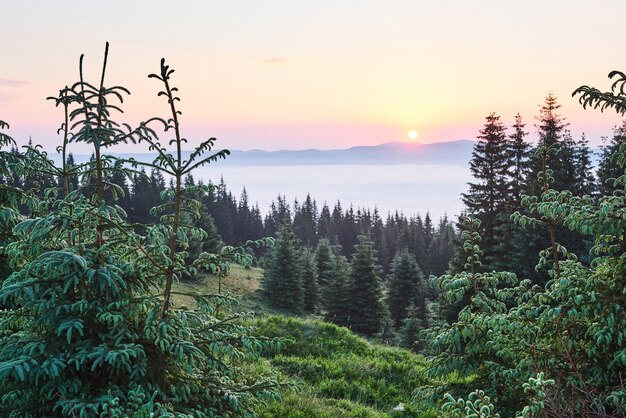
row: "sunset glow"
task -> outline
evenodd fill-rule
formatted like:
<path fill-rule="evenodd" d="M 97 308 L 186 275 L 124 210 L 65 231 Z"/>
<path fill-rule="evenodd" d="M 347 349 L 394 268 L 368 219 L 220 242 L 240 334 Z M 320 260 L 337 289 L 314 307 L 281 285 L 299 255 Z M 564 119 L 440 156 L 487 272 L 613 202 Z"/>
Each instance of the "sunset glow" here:
<path fill-rule="evenodd" d="M 13 2 L 3 9 L 4 24 L 0 28 L 0 47 L 3 52 L 0 74 L 0 119 L 10 122 L 12 135 L 24 144 L 30 136 L 54 149 L 61 113 L 46 98 L 77 79 L 78 56 L 85 52 L 85 72 L 91 80 L 97 79 L 104 43 L 111 42 L 107 79 L 111 85 L 125 85 L 133 94 L 125 99 L 123 121 L 133 124 L 166 111 L 166 104 L 156 96 L 157 84 L 146 76 L 157 69 L 160 58 L 165 56 L 174 70 L 181 97 L 182 123 L 191 144 L 215 135 L 222 146 L 237 149 L 268 149 L 339 148 L 406 140 L 407 127 L 419 126 L 419 143 L 475 138 L 487 113 L 496 112 L 508 126 L 519 111 L 532 135 L 539 105 L 551 90 L 558 98 L 575 138 L 584 131 L 594 147 L 620 121 L 616 116 L 583 110 L 570 93 L 580 85 L 610 86 L 605 74 L 614 69 L 626 70 L 626 62 L 616 54 L 626 33 L 622 25 L 603 25 L 607 11 L 624 8 L 619 0 L 598 2 L 533 0 L 518 4 L 488 1 L 441 3 L 398 1 L 392 6 L 374 1 L 319 2 L 309 6 L 284 0 L 267 5 L 260 3 L 188 2 L 176 5 L 174 20 L 163 1 L 115 3 L 99 11 L 97 21 L 83 17 L 92 14 L 91 4 L 77 1 L 64 2 L 63 17 L 73 25 L 59 25 L 52 16 L 57 16 L 59 4 L 44 1 L 34 9 L 26 2 Z M 585 65 L 580 65 L 581 51 L 585 51 Z M 152 30 L 156 27 L 168 27 L 167 31 Z"/>

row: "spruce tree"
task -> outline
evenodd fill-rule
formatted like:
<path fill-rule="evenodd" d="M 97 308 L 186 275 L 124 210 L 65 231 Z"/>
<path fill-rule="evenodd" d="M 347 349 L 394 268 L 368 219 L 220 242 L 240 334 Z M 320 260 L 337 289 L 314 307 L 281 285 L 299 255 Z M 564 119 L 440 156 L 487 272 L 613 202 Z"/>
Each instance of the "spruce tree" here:
<path fill-rule="evenodd" d="M 511 205 L 516 208 L 520 207 L 522 196 L 525 192 L 524 188 L 528 178 L 529 168 L 529 160 L 531 153 L 531 145 L 525 140 L 528 133 L 524 131 L 525 125 L 522 120 L 521 116 L 518 112 L 515 117 L 515 122 L 512 126 L 513 131 L 508 138 L 508 152 L 509 158 L 507 164 L 511 167 L 510 171 L 509 184 L 510 197 Z"/>
<path fill-rule="evenodd" d="M 318 218 L 317 229 L 319 238 L 325 238 L 334 242 L 336 236 L 336 232 L 334 228 L 329 207 L 325 202 Z"/>
<path fill-rule="evenodd" d="M 318 283 L 320 290 L 322 307 L 325 308 L 326 302 L 326 296 L 330 285 L 334 279 L 335 269 L 335 262 L 332 248 L 328 239 L 322 238 L 318 243 L 315 254 L 316 267 L 318 274 Z"/>
<path fill-rule="evenodd" d="M 304 306 L 304 293 L 301 273 L 298 261 L 298 255 L 296 251 L 296 246 L 291 223 L 287 220 L 280 228 L 275 245 L 271 252 L 269 264 L 264 272 L 263 283 L 263 289 L 268 299 L 273 306 L 286 309 L 296 313 L 302 313 Z"/>
<path fill-rule="evenodd" d="M 573 160 L 570 158 L 573 154 L 564 142 L 564 137 L 566 129 L 569 124 L 565 122 L 565 118 L 558 113 L 561 106 L 557 101 L 557 97 L 549 93 L 540 109 L 540 114 L 537 118 L 538 122 L 537 129 L 539 137 L 539 145 L 549 151 L 546 157 L 546 166 L 550 168 L 553 172 L 553 179 L 552 188 L 558 191 L 568 189 L 574 179 L 568 176 L 573 170 Z M 530 161 L 530 168 L 528 187 L 526 194 L 534 196 L 542 195 L 543 190 L 543 183 L 539 176 L 543 169 L 542 155 L 535 150 Z"/>
<path fill-rule="evenodd" d="M 619 165 L 616 157 L 621 145 L 626 143 L 626 120 L 624 120 L 620 126 L 614 128 L 612 137 L 609 143 L 603 145 L 600 157 L 600 160 L 597 172 L 597 181 L 600 195 L 611 195 L 617 190 L 621 189 L 614 180 L 623 175 L 623 171 Z"/>
<path fill-rule="evenodd" d="M 352 259 L 350 267 L 350 278 L 347 287 L 348 302 L 346 307 L 349 314 L 349 326 L 356 332 L 366 335 L 372 335 L 380 331 L 384 314 L 384 307 L 382 301 L 380 271 L 374 252 L 372 242 L 366 236 L 359 236 Z"/>
<path fill-rule="evenodd" d="M 394 258 L 391 275 L 388 281 L 388 294 L 387 299 L 388 309 L 394 322 L 396 328 L 400 327 L 404 318 L 406 318 L 409 306 L 412 305 L 418 306 L 420 310 L 419 315 L 425 318 L 425 299 L 422 273 L 417 264 L 414 256 L 404 249 Z"/>
<path fill-rule="evenodd" d="M 596 181 L 593 172 L 592 152 L 589 147 L 589 142 L 584 133 L 583 133 L 578 141 L 576 141 L 574 154 L 575 170 L 575 183 L 576 189 L 573 191 L 574 195 L 580 196 L 587 195 L 596 195 Z"/>
<path fill-rule="evenodd" d="M 417 351 L 416 343 L 418 342 L 420 333 L 423 328 L 423 321 L 419 318 L 418 310 L 412 303 L 407 309 L 406 317 L 403 319 L 399 330 L 400 342 L 401 346 L 405 347 L 412 350 Z"/>
<path fill-rule="evenodd" d="M 309 247 L 305 247 L 302 251 L 299 258 L 299 266 L 302 280 L 304 303 L 304 311 L 310 313 L 314 313 L 318 312 L 319 300 L 318 274 L 317 269 L 315 255 Z"/>
<path fill-rule="evenodd" d="M 181 196 L 198 191 L 182 188 L 181 178 L 195 168 L 228 155 L 228 150 L 208 156 L 202 155 L 213 146 L 213 138 L 196 147 L 186 162 L 182 158 L 178 103 L 170 77 L 173 71 L 161 60 L 161 72 L 150 76 L 161 81 L 171 112 L 170 120 L 154 118 L 129 132 L 110 118 L 118 108 L 114 100 L 121 99 L 127 90 L 121 87 L 104 87 L 108 43 L 100 83 L 84 82 L 81 57 L 80 81 L 72 86 L 74 110 L 65 114 L 63 150 L 69 142 L 82 142 L 94 147 L 94 159 L 80 169 L 84 178 L 92 179 L 81 193 L 48 194 L 34 202 L 40 212 L 31 219 L 22 218 L 13 229 L 15 235 L 6 246 L 8 261 L 15 269 L 0 289 L 0 303 L 6 308 L 0 312 L 0 417 L 23 417 L 230 416 L 237 414 L 253 416 L 252 405 L 254 395 L 268 396 L 277 389 L 276 384 L 266 380 L 256 382 L 238 371 L 242 361 L 257 357 L 263 345 L 239 319 L 250 316 L 233 314 L 221 319 L 214 317 L 215 302 L 229 303 L 229 299 L 194 293 L 186 294 L 196 301 L 197 309 L 178 308 L 172 298 L 172 284 L 184 274 L 200 268 L 228 268 L 228 258 L 245 261 L 244 249 L 226 249 L 219 255 L 204 254 L 190 265 L 183 263 L 188 238 L 200 233 L 179 217 L 183 208 L 195 213 L 196 203 Z M 126 160 L 131 165 L 143 164 L 172 174 L 176 180 L 174 189 L 166 192 L 172 198 L 156 210 L 164 214 L 159 225 L 144 225 L 145 235 L 141 235 L 124 220 L 124 212 L 106 198 L 106 183 L 114 157 L 104 154 L 108 148 L 125 141 L 146 142 L 159 156 L 151 163 Z M 24 169 L 67 176 L 68 172 L 35 153 Z M 169 153 L 148 124 L 158 122 L 174 131 L 175 152 Z M 0 205 L 11 190 L 0 184 Z M 0 152 L 0 167 L 7 161 Z M 66 99 L 62 94 L 56 104 Z"/>
<path fill-rule="evenodd" d="M 350 278 L 350 266 L 346 258 L 340 254 L 333 257 L 333 274 L 329 283 L 324 292 L 324 302 L 325 316 L 326 320 L 334 323 L 338 325 L 349 326 L 349 315 L 348 306 L 350 299 L 348 285 Z"/>
<path fill-rule="evenodd" d="M 470 163 L 470 170 L 476 182 L 468 182 L 469 190 L 462 198 L 468 212 L 481 221 L 483 241 L 483 248 L 485 252 L 485 263 L 488 270 L 500 255 L 496 247 L 497 230 L 502 221 L 496 216 L 504 207 L 509 195 L 509 145 L 505 132 L 505 128 L 500 119 L 494 112 L 486 117 L 486 122 L 478 137 L 479 141 L 475 144 Z"/>
<path fill-rule="evenodd" d="M 317 242 L 317 224 L 318 218 L 316 202 L 311 197 L 308 193 L 305 201 L 299 206 L 294 206 L 294 215 L 293 226 L 295 235 L 304 246 L 314 246 Z"/>
<path fill-rule="evenodd" d="M 431 263 L 430 264 L 432 269 L 430 274 L 437 275 L 444 274 L 449 268 L 450 263 L 454 256 L 454 247 L 457 234 L 452 223 L 448 219 L 445 215 L 440 221 L 433 239 L 430 250 Z"/>

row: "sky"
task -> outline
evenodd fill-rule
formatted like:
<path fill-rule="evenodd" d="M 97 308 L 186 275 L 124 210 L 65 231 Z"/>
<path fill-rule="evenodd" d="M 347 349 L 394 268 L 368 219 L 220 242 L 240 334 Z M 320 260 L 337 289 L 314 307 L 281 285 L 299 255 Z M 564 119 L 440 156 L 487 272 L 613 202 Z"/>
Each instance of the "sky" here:
<path fill-rule="evenodd" d="M 79 54 L 84 53 L 87 79 L 97 80 L 105 42 L 111 42 L 106 85 L 125 85 L 132 93 L 123 104 L 126 113 L 116 119 L 134 124 L 153 116 L 167 116 L 167 103 L 156 95 L 160 85 L 146 75 L 157 71 L 162 57 L 176 70 L 173 83 L 180 88 L 183 133 L 193 145 L 208 137 L 218 137 L 218 146 L 234 149 L 331 149 L 409 140 L 406 133 L 416 129 L 419 143 L 475 138 L 489 113 L 496 112 L 508 126 L 519 111 L 532 138 L 540 104 L 550 91 L 557 96 L 575 139 L 584 132 L 594 147 L 621 121 L 618 115 L 583 109 L 570 94 L 583 83 L 606 90 L 611 86 L 606 74 L 615 69 L 626 71 L 624 48 L 626 4 L 623 0 L 508 0 L 376 1 L 372 0 L 262 1 L 125 1 L 91 2 L 67 0 L 60 2 L 22 0 L 3 3 L 0 30 L 0 119 L 12 125 L 8 133 L 23 144 L 29 138 L 53 150 L 59 139 L 56 133 L 62 115 L 46 97 L 57 94 L 60 88 L 77 80 Z"/>

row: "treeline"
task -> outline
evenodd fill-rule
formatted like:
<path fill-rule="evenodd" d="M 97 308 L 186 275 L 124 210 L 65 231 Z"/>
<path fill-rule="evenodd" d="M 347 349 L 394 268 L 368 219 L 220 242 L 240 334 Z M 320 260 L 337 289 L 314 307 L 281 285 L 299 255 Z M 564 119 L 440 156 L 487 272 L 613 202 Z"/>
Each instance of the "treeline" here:
<path fill-rule="evenodd" d="M 184 178 L 184 187 L 207 187 L 207 192 L 194 196 L 200 203 L 200 218 L 191 220 L 195 226 L 207 231 L 207 238 L 202 240 L 203 251 L 217 252 L 222 244 L 235 246 L 264 237 L 275 237 L 284 223 L 291 222 L 297 247 L 315 247 L 321 239 L 326 239 L 344 257 L 351 259 L 360 235 L 368 236 L 373 242 L 373 246 L 383 271 L 389 273 L 396 252 L 406 249 L 415 256 L 418 263 L 425 275 L 445 273 L 452 255 L 455 237 L 455 232 L 452 222 L 445 216 L 434 224 L 429 214 L 408 217 L 401 212 L 389 213 L 383 218 L 377 210 L 348 207 L 344 209 L 339 200 L 332 208 L 325 203 L 321 207 L 309 194 L 303 202 L 294 201 L 291 205 L 281 194 L 271 203 L 269 211 L 264 216 L 256 203 L 252 206 L 245 187 L 238 200 L 222 179 L 216 184 L 211 181 L 196 180 L 191 174 Z M 157 222 L 160 214 L 150 210 L 163 203 L 162 191 L 174 188 L 159 171 L 155 170 L 147 172 L 143 169 L 130 175 L 121 168 L 108 171 L 105 180 L 111 187 L 104 193 L 125 211 L 131 224 L 151 224 Z M 41 196 L 45 190 L 57 187 L 62 195 L 62 188 L 51 175 L 42 173 L 15 173 L 8 167 L 9 175 L 0 176 L 1 182 L 15 188 L 38 191 Z M 80 178 L 75 174 L 70 181 L 75 189 L 94 180 L 90 177 Z M 68 168 L 76 165 L 74 156 L 70 153 L 67 159 Z M 22 153 L 16 146 L 9 151 L 16 157 Z M 266 251 L 260 248 L 255 255 L 262 256 Z M 29 211 L 25 205 L 22 210 Z"/>
<path fill-rule="evenodd" d="M 430 376 L 442 378 L 456 372 L 469 383 L 458 388 L 424 387 L 418 390 L 418 396 L 443 395 L 443 410 L 451 416 L 590 417 L 626 417 L 626 391 L 622 380 L 626 363 L 624 302 L 626 262 L 626 123 L 614 129 L 614 135 L 603 148 L 598 168 L 594 174 L 590 151 L 584 136 L 577 140 L 572 139 L 555 97 L 549 94 L 541 108 L 537 124 L 538 145 L 532 148 L 525 140 L 524 126 L 519 115 L 509 136 L 497 115 L 489 114 L 470 162 L 474 180 L 463 198 L 468 212 L 461 219 L 461 251 L 453 264 L 453 271 L 430 281 L 439 293 L 447 323 L 423 331 L 424 353 L 431 355 Z M 584 107 L 614 108 L 622 117 L 626 111 L 626 74 L 612 71 L 610 77 L 617 77 L 610 93 L 584 86 L 575 91 Z"/>
<path fill-rule="evenodd" d="M 375 334 L 385 328 L 384 338 L 390 338 L 392 328 L 400 329 L 406 320 L 410 324 L 412 336 L 406 343 L 410 346 L 416 337 L 417 329 L 427 325 L 429 316 L 426 299 L 436 300 L 436 294 L 427 288 L 425 278 L 446 272 L 453 257 L 458 236 L 452 223 L 445 215 L 435 224 L 429 214 L 408 217 L 400 212 L 390 213 L 383 219 L 377 210 L 344 208 L 339 200 L 331 209 L 325 202 L 319 211 L 317 201 L 309 195 L 301 203 L 296 200 L 291 205 L 281 194 L 271 203 L 269 212 L 263 216 L 257 204 L 251 205 L 245 187 L 238 200 L 222 179 L 217 183 L 198 181 L 190 174 L 183 179 L 183 186 L 188 189 L 198 188 L 207 192 L 192 194 L 199 204 L 197 217 L 185 215 L 188 223 L 206 233 L 202 239 L 189 239 L 186 260 L 189 264 L 203 252 L 218 253 L 223 245 L 237 246 L 266 237 L 277 237 L 277 244 L 271 251 L 264 247 L 248 249 L 257 263 L 266 269 L 265 291 L 270 304 L 300 313 L 305 312 L 323 314 L 328 320 L 368 335 Z M 105 172 L 105 197 L 123 209 L 130 224 L 137 226 L 158 223 L 161 213 L 152 209 L 161 205 L 169 199 L 162 191 L 175 189 L 158 170 L 128 172 L 125 167 L 113 167 Z M 56 189 L 63 195 L 63 186 L 50 174 L 28 172 L 18 173 L 7 167 L 8 173 L 0 180 L 10 187 L 30 191 L 43 197 L 43 191 Z M 94 177 L 73 175 L 69 179 L 72 190 L 83 188 L 90 192 Z M 70 169 L 77 166 L 73 155 L 69 154 L 66 163 Z M 25 156 L 14 146 L 10 152 L 15 158 Z M 184 274 L 182 280 L 194 279 L 199 276 Z M 23 212 L 29 212 L 28 206 L 23 206 Z"/>
<path fill-rule="evenodd" d="M 548 277 L 545 271 L 537 273 L 535 269 L 541 251 L 550 246 L 550 236 L 539 232 L 540 224 L 530 222 L 511 222 L 512 217 L 523 220 L 533 213 L 534 206 L 523 203 L 525 195 L 527 203 L 538 202 L 538 197 L 549 189 L 568 192 L 572 196 L 586 196 L 597 197 L 611 193 L 616 189 L 607 179 L 619 177 L 619 165 L 612 157 L 626 138 L 626 121 L 621 127 L 615 127 L 613 136 L 602 146 L 598 168 L 594 167 L 593 154 L 588 145 L 588 141 L 583 133 L 580 138 L 573 138 L 565 118 L 559 114 L 559 105 L 555 96 L 550 94 L 546 98 L 538 116 L 536 128 L 538 140 L 535 147 L 528 140 L 529 134 L 520 114 L 516 115 L 514 125 L 508 131 L 495 112 L 487 116 L 484 126 L 479 133 L 469 166 L 474 179 L 469 184 L 469 190 L 462 197 L 465 208 L 464 215 L 480 220 L 481 247 L 484 254 L 482 261 L 482 271 L 500 270 L 514 272 L 519 277 L 533 278 L 536 283 L 545 284 Z M 562 227 L 554 230 L 556 240 L 587 265 L 590 261 L 589 251 L 594 242 L 580 233 Z M 454 272 L 461 271 L 465 262 L 463 258 L 454 263 Z"/>
<path fill-rule="evenodd" d="M 348 327 L 356 332 L 370 336 L 382 332 L 382 340 L 392 340 L 394 329 L 400 331 L 403 339 L 401 343 L 411 347 L 416 340 L 418 331 L 426 326 L 430 315 L 425 301 L 433 296 L 428 290 L 423 272 L 414 255 L 407 247 L 403 247 L 393 258 L 389 275 L 385 276 L 378 262 L 372 239 L 366 235 L 359 235 L 350 262 L 341 252 L 341 248 L 322 237 L 315 249 L 308 247 L 298 249 L 291 222 L 285 222 L 279 232 L 277 242 L 267 262 L 263 282 L 263 289 L 268 299 L 273 305 L 298 313 L 316 313 L 324 316 L 326 320 Z"/>

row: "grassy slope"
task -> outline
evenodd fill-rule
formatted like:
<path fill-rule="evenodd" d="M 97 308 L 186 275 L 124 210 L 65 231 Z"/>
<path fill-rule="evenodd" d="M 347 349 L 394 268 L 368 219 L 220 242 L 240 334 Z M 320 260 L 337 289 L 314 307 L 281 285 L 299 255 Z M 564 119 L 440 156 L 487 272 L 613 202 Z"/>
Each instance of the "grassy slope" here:
<path fill-rule="evenodd" d="M 415 404 L 411 393 L 414 389 L 427 383 L 422 372 L 425 366 L 424 358 L 405 350 L 372 343 L 354 334 L 345 328 L 313 319 L 296 318 L 278 310 L 270 308 L 263 299 L 260 288 L 262 269 L 246 269 L 235 266 L 229 276 L 222 280 L 222 292 L 237 297 L 240 303 L 237 309 L 245 311 L 254 311 L 257 315 L 254 325 L 258 334 L 271 337 L 285 337 L 294 341 L 278 354 L 269 356 L 256 367 L 259 373 L 275 375 L 279 380 L 298 382 L 300 392 L 290 391 L 285 393 L 283 401 L 260 406 L 258 411 L 261 417 L 301 418 L 308 417 L 322 418 L 349 417 L 436 417 L 441 415 L 432 403 Z M 204 293 L 217 293 L 217 278 L 209 277 L 202 283 L 178 284 L 176 290 L 184 292 L 197 291 Z M 191 304 L 190 300 L 180 295 L 176 301 L 181 304 Z M 404 411 L 393 411 L 400 403 L 404 404 Z"/>

